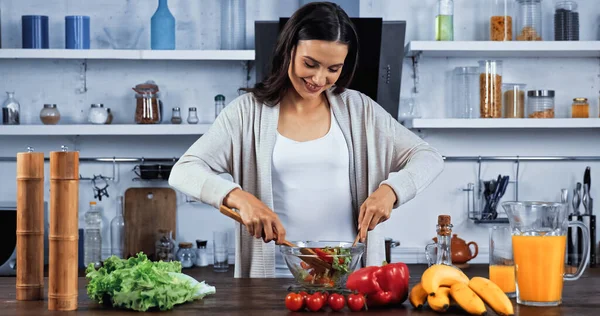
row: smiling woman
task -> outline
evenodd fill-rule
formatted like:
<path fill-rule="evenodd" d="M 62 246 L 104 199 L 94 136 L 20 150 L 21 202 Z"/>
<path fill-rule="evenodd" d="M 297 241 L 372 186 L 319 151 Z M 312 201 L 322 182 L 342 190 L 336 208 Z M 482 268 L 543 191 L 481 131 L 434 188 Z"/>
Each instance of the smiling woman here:
<path fill-rule="evenodd" d="M 444 167 L 442 157 L 436 150 L 405 128 L 378 104 L 364 94 L 346 88 L 353 78 L 358 58 L 358 40 L 353 24 L 347 15 L 338 5 L 328 2 L 314 2 L 301 7 L 285 24 L 275 48 L 268 77 L 226 106 L 208 131 L 190 147 L 173 168 L 168 183 L 182 192 L 218 209 L 222 205 L 239 210 L 244 225 L 236 228 L 235 277 L 275 277 L 276 245 L 286 240 L 352 242 L 358 233 L 366 246 L 363 264 L 379 266 L 385 258 L 384 238 L 378 225 L 391 217 L 392 210 L 411 200 L 437 177 Z M 229 173 L 233 178 L 233 182 L 220 177 L 219 173 Z"/>

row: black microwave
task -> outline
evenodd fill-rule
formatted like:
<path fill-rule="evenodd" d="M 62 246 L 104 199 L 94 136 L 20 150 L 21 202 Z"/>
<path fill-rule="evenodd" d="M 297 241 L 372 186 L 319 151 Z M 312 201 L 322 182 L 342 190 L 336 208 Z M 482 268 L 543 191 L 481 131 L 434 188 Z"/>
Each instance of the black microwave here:
<path fill-rule="evenodd" d="M 359 39 L 359 60 L 354 78 L 349 88 L 359 91 L 367 95 L 378 103 L 397 120 L 400 97 L 400 92 L 405 41 L 406 21 L 385 21 L 380 18 L 351 18 L 357 31 Z M 280 31 L 289 18 L 280 18 L 279 21 L 255 21 L 255 70 L 257 82 L 263 79 L 268 72 L 271 57 Z"/>
<path fill-rule="evenodd" d="M 17 253 L 16 245 L 17 209 L 16 202 L 12 202 L 0 202 L 0 237 L 2 241 L 0 244 L 0 275 L 7 276 L 16 275 L 16 251 Z M 44 264 L 48 265 L 48 232 L 49 228 L 48 221 L 48 211 L 47 202 L 44 202 L 44 249 L 39 249 L 39 251 L 44 253 Z"/>

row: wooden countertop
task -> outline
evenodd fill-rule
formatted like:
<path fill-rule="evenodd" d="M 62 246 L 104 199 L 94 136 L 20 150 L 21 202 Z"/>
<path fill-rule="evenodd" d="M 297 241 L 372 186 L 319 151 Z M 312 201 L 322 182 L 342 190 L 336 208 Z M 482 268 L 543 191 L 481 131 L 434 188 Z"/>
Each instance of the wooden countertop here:
<path fill-rule="evenodd" d="M 209 315 L 215 314 L 224 315 L 262 315 L 260 316 L 314 314 L 307 311 L 294 313 L 288 312 L 284 304 L 284 299 L 289 286 L 293 284 L 293 279 L 233 279 L 233 267 L 226 273 L 213 273 L 212 268 L 204 268 L 184 269 L 185 273 L 216 287 L 216 294 L 208 296 L 201 300 L 177 306 L 167 313 L 171 315 L 190 315 L 194 314 Z M 565 282 L 563 294 L 563 302 L 561 306 L 548 308 L 520 306 L 513 300 L 516 315 L 533 315 L 537 316 L 556 315 L 597 315 L 600 308 L 600 268 L 586 270 L 583 276 L 577 281 Z M 0 277 L 0 315 L 33 315 L 38 316 L 63 314 L 47 310 L 47 300 L 34 302 L 15 301 L 15 289 L 16 279 L 12 277 Z M 79 280 L 79 306 L 77 314 L 86 315 L 135 315 L 140 313 L 109 308 L 98 305 L 88 299 L 85 287 L 87 282 L 82 276 Z M 352 313 L 346 307 L 342 312 L 354 315 L 368 314 L 385 315 L 441 315 L 428 309 L 420 311 L 414 310 L 407 300 L 403 306 L 381 310 L 372 310 Z M 488 276 L 487 265 L 473 265 L 462 270 L 469 276 Z M 409 265 L 411 277 L 411 288 L 419 279 L 426 265 Z M 446 313 L 444 315 L 468 315 L 464 313 L 458 314 Z M 47 296 L 47 278 L 46 280 L 46 292 Z M 332 311 L 326 309 L 324 313 Z M 489 315 L 496 315 L 490 311 Z"/>

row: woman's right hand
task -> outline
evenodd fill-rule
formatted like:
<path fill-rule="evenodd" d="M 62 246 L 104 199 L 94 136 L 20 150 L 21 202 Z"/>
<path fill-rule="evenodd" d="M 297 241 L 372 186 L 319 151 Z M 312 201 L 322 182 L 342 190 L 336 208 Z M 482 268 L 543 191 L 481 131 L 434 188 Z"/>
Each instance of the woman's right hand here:
<path fill-rule="evenodd" d="M 243 222 L 250 234 L 257 238 L 263 238 L 265 243 L 275 240 L 278 245 L 285 240 L 285 230 L 276 213 L 270 209 L 261 201 L 251 194 L 240 189 L 236 188 L 225 197 L 223 204 L 229 207 L 238 209 Z"/>

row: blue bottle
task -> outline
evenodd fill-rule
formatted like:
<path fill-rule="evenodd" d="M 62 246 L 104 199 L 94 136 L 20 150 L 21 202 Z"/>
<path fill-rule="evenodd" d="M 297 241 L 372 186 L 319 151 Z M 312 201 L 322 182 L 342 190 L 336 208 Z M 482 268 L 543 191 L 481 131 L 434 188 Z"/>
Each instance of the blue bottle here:
<path fill-rule="evenodd" d="M 175 36 L 176 24 L 174 16 L 171 13 L 168 7 L 167 0 L 159 0 L 159 5 L 151 20 L 151 50 L 175 50 Z"/>

